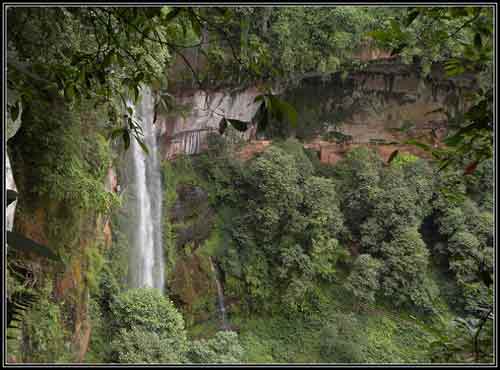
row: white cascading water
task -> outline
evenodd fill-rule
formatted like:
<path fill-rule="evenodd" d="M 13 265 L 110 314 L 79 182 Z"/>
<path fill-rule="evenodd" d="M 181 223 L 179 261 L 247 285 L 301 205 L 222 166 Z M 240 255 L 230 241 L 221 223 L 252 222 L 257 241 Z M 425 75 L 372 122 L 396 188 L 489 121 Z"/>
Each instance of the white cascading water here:
<path fill-rule="evenodd" d="M 141 124 L 144 135 L 144 141 L 150 153 L 146 154 L 133 137 L 130 146 L 132 165 L 130 169 L 132 190 L 130 206 L 133 210 L 134 218 L 131 223 L 131 240 L 133 250 L 131 254 L 129 270 L 130 274 L 130 286 L 135 287 L 148 287 L 157 288 L 163 291 L 164 287 L 164 271 L 162 233 L 162 198 L 161 169 L 159 160 L 157 139 L 159 128 L 153 124 L 154 114 L 154 100 L 149 88 L 142 88 L 141 93 L 141 99 L 136 108 L 135 115 Z"/>

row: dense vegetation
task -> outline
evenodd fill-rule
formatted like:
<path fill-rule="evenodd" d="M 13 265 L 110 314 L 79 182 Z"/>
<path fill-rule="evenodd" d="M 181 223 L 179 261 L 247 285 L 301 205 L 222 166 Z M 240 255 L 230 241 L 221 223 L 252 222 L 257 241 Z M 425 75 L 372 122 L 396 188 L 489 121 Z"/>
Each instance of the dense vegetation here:
<path fill-rule="evenodd" d="M 259 156 L 245 163 L 232 159 L 234 150 L 215 138 L 210 151 L 197 158 L 179 160 L 179 167 L 171 167 L 170 175 L 179 178 L 180 183 L 201 185 L 208 193 L 219 220 L 214 231 L 218 243 L 214 247 L 210 239 L 193 253 L 209 253 L 216 258 L 224 272 L 225 298 L 237 301 L 231 307 L 230 321 L 239 328 L 246 361 L 363 362 L 377 361 L 397 362 L 466 361 L 470 352 L 487 362 L 491 349 L 492 321 L 484 318 L 492 308 L 492 280 L 493 226 L 488 204 L 478 199 L 492 199 L 493 193 L 468 187 L 465 179 L 458 174 L 437 172 L 436 165 L 411 155 L 398 155 L 389 166 L 369 149 L 361 148 L 352 151 L 326 173 L 324 166 L 309 158 L 298 141 L 289 140 L 272 146 Z M 461 197 L 452 196 L 443 185 L 453 177 L 463 192 Z M 477 346 L 467 338 L 466 327 L 454 324 L 467 321 L 479 339 Z M 476 229 L 469 235 L 482 235 L 473 247 L 461 230 L 472 230 L 480 225 L 485 235 Z M 492 163 L 487 161 L 475 176 L 467 181 L 478 181 Z M 191 325 L 191 331 L 214 330 L 208 323 Z M 443 209 L 463 215 L 444 221 Z M 487 324 L 478 331 L 478 324 L 484 320 Z M 369 330 L 369 336 L 358 335 L 363 330 Z M 411 352 L 401 346 L 410 342 Z M 418 345 L 411 342 L 414 337 L 420 338 Z"/>
<path fill-rule="evenodd" d="M 21 314 L 8 329 L 7 355 L 18 362 L 159 363 L 316 362 L 353 363 L 493 362 L 494 185 L 493 180 L 492 13 L 490 8 L 424 8 L 298 7 L 156 7 L 152 8 L 70 7 L 9 7 L 7 11 L 8 46 L 8 131 L 20 123 L 20 128 L 7 143 L 19 195 L 14 230 L 42 244 L 61 259 L 57 262 L 8 246 L 7 300 Z M 368 147 L 352 150 L 334 166 L 320 163 L 314 152 L 304 151 L 301 141 L 286 138 L 297 132 L 295 110 L 270 92 L 277 87 L 284 91 L 307 75 L 343 77 L 350 70 L 364 68 L 356 54 L 375 45 L 389 49 L 407 63 L 417 63 L 424 77 L 435 62 L 444 63 L 450 76 L 469 72 L 480 80 L 465 116 L 452 118 L 446 148 L 431 149 L 415 141 L 434 156 L 432 161 L 399 152 L 387 163 Z M 193 205 L 188 218 L 181 221 L 165 216 L 163 224 L 167 290 L 129 289 L 127 279 L 128 258 L 127 219 L 122 198 L 105 186 L 109 169 L 124 166 L 130 141 L 136 139 L 147 153 L 140 125 L 127 103 L 138 100 L 142 85 L 153 87 L 156 114 L 181 114 L 172 97 L 176 90 L 192 88 L 212 90 L 263 84 L 263 107 L 256 118 L 263 135 L 278 138 L 267 150 L 245 162 L 236 158 L 237 145 L 217 135 L 210 138 L 206 153 L 163 163 L 164 214 L 177 204 L 182 187 L 196 187 L 206 194 L 207 202 Z M 215 275 L 219 275 L 227 301 L 229 330 L 221 330 L 216 303 Z M 203 223 L 198 240 L 184 242 L 180 234 L 202 218 Z M 299 125 L 319 127 L 323 123 L 304 121 Z M 103 235 L 106 227 L 112 230 L 108 241 Z M 241 122 L 228 120 L 236 129 Z M 193 286 L 204 285 L 201 293 Z"/>

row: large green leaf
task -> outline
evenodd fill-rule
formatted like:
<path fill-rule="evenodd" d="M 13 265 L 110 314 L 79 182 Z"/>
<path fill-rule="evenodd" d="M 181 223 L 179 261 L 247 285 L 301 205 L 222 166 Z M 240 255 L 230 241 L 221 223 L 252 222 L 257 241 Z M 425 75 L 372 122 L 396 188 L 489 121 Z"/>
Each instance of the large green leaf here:
<path fill-rule="evenodd" d="M 117 128 L 110 131 L 110 133 L 108 135 L 108 139 L 111 140 L 112 140 L 123 134 L 122 134 L 125 129 L 123 128 Z"/>
<path fill-rule="evenodd" d="M 64 92 L 64 94 L 66 98 L 70 100 L 70 101 L 74 99 L 75 95 L 75 89 L 73 84 L 69 84 L 65 87 Z"/>
<path fill-rule="evenodd" d="M 147 155 L 149 155 L 149 151 L 145 143 L 141 139 L 136 136 L 136 140 L 142 149 L 146 154 Z"/>
<path fill-rule="evenodd" d="M 367 36 L 373 37 L 372 38 L 383 43 L 387 43 L 393 40 L 393 36 L 390 32 L 382 30 L 377 30 L 369 32 L 368 31 Z"/>
<path fill-rule="evenodd" d="M 267 108 L 274 118 L 282 122 L 286 120 L 295 128 L 297 124 L 297 113 L 295 109 L 292 105 L 281 99 L 273 95 L 268 95 L 268 101 Z"/>
<path fill-rule="evenodd" d="M 464 139 L 464 136 L 460 134 L 455 134 L 457 135 L 454 135 L 445 139 L 444 142 L 446 145 L 451 146 L 456 146 L 461 143 Z"/>
<path fill-rule="evenodd" d="M 482 38 L 480 33 L 476 33 L 474 37 L 474 45 L 477 49 L 481 49 L 482 45 Z"/>
<path fill-rule="evenodd" d="M 228 125 L 227 120 L 224 118 L 222 118 L 219 124 L 219 132 L 222 136 L 223 135 Z"/>
<path fill-rule="evenodd" d="M 408 44 L 405 42 L 399 43 L 396 47 L 391 50 L 391 56 L 392 56 L 396 55 L 400 53 L 406 48 L 407 48 Z"/>
<path fill-rule="evenodd" d="M 266 107 L 265 104 L 262 104 L 257 113 L 256 118 L 256 119 L 258 123 L 258 130 L 260 131 L 264 131 L 267 127 L 269 123 L 269 111 Z"/>
<path fill-rule="evenodd" d="M 177 8 L 175 8 L 167 14 L 164 18 L 165 23 L 167 23 L 174 19 L 175 17 L 179 15 L 179 13 L 184 9 L 179 7 Z"/>
<path fill-rule="evenodd" d="M 17 101 L 11 108 L 11 115 L 12 121 L 16 121 L 18 117 L 20 109 L 20 101 Z"/>
<path fill-rule="evenodd" d="M 283 111 L 289 122 L 293 127 L 296 127 L 297 125 L 298 116 L 297 112 L 293 106 L 287 102 L 282 100 L 279 100 L 279 108 Z"/>
<path fill-rule="evenodd" d="M 394 150 L 396 151 L 392 152 L 388 160 L 388 163 L 390 163 L 395 159 L 399 152 L 399 150 Z"/>
<path fill-rule="evenodd" d="M 10 189 L 7 189 L 7 206 L 8 206 L 17 199 L 18 195 L 19 194 L 15 191 Z"/>
<path fill-rule="evenodd" d="M 27 238 L 20 234 L 16 232 L 11 231 L 7 231 L 7 244 L 12 248 L 19 251 L 26 252 L 30 252 L 50 259 L 61 263 L 61 258 L 47 247 Z"/>
<path fill-rule="evenodd" d="M 255 97 L 254 102 L 255 103 L 256 103 L 260 101 L 265 101 L 265 96 L 263 95 L 259 95 Z"/>
<path fill-rule="evenodd" d="M 124 141 L 125 149 L 128 149 L 130 145 L 130 135 L 128 130 L 124 129 L 122 132 L 122 136 Z"/>
<path fill-rule="evenodd" d="M 189 9 L 188 16 L 193 30 L 197 37 L 201 39 L 202 35 L 202 30 L 200 22 L 194 10 L 193 9 Z"/>
<path fill-rule="evenodd" d="M 414 8 L 407 16 L 404 23 L 406 27 L 410 26 L 413 21 L 417 18 L 420 13 L 420 9 L 418 8 Z"/>
<path fill-rule="evenodd" d="M 406 141 L 405 140 L 404 144 L 414 145 L 426 151 L 431 151 L 431 147 L 428 145 L 418 141 L 414 139 L 410 139 Z"/>
<path fill-rule="evenodd" d="M 29 292 L 15 292 L 11 297 L 7 299 L 7 328 L 17 328 L 14 325 L 15 322 L 20 322 L 25 311 L 26 311 L 38 300 L 38 296 L 33 293 Z M 9 337 L 8 335 L 7 339 L 16 339 L 13 337 Z"/>
<path fill-rule="evenodd" d="M 239 131 L 243 132 L 247 130 L 249 122 L 234 119 L 230 119 L 226 118 L 224 119 L 229 122 L 233 127 Z"/>

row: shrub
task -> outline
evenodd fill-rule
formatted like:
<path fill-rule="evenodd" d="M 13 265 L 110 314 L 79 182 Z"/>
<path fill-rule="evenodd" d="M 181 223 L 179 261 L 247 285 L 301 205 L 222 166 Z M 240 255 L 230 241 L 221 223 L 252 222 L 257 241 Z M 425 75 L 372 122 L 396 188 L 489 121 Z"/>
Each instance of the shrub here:
<path fill-rule="evenodd" d="M 353 294 L 360 303 L 375 303 L 375 294 L 379 287 L 379 271 L 383 264 L 380 260 L 375 259 L 368 254 L 361 254 L 356 259 L 350 274 L 344 284 L 345 288 Z"/>
<path fill-rule="evenodd" d="M 133 362 L 137 360 L 144 362 L 178 362 L 183 358 L 187 340 L 182 315 L 177 311 L 172 302 L 157 289 L 138 288 L 122 292 L 110 306 L 114 317 L 112 325 L 115 334 L 112 345 L 113 359 L 120 362 Z"/>
<path fill-rule="evenodd" d="M 408 305 L 430 309 L 431 307 L 431 297 L 429 297 L 425 285 L 425 278 L 429 262 L 429 253 L 420 235 L 415 228 L 410 228 L 405 230 L 391 241 L 382 243 L 381 252 L 382 258 L 385 263 L 381 271 L 381 290 L 384 295 L 391 298 L 392 302 L 397 306 Z"/>
<path fill-rule="evenodd" d="M 123 328 L 128 329 L 132 329 L 138 327 L 160 334 L 166 333 L 178 336 L 181 338 L 184 332 L 184 324 L 182 316 L 176 309 L 172 302 L 157 289 L 141 288 L 137 288 L 128 290 L 120 294 L 112 304 L 111 309 L 114 316 L 114 326 L 119 329 Z"/>
<path fill-rule="evenodd" d="M 236 363 L 241 362 L 243 355 L 243 349 L 239 342 L 237 333 L 229 331 L 217 332 L 213 338 L 194 341 L 191 344 L 187 355 L 190 362 L 199 363 Z"/>
<path fill-rule="evenodd" d="M 112 342 L 111 347 L 116 354 L 116 360 L 121 363 L 182 363 L 185 359 L 183 354 L 185 350 L 185 345 L 179 346 L 179 342 L 176 338 L 170 337 L 146 330 L 143 328 L 134 328 L 129 330 L 125 329 L 121 329 Z"/>
<path fill-rule="evenodd" d="M 335 177 L 337 185 L 337 192 L 340 197 L 340 201 L 341 209 L 346 221 L 346 224 L 350 231 L 353 238 L 357 239 L 360 234 L 360 226 L 370 215 L 377 194 L 380 190 L 379 185 L 382 168 L 382 161 L 374 151 L 364 148 L 356 148 L 348 153 L 345 158 L 338 162 L 335 166 Z"/>
<path fill-rule="evenodd" d="M 48 298 L 50 294 L 51 288 L 49 283 L 40 294 L 40 299 L 32 309 L 26 313 L 24 323 L 22 353 L 23 351 L 23 362 L 45 363 L 58 362 L 71 362 L 69 349 L 66 344 L 69 335 L 64 326 L 62 320 L 62 314 L 59 306 Z"/>
<path fill-rule="evenodd" d="M 356 319 L 351 315 L 338 314 L 331 318 L 331 323 L 321 331 L 320 353 L 324 362 L 335 363 L 360 363 L 364 361 L 364 356 L 361 350 L 362 346 L 365 345 L 365 340 L 362 335 L 362 330 Z"/>

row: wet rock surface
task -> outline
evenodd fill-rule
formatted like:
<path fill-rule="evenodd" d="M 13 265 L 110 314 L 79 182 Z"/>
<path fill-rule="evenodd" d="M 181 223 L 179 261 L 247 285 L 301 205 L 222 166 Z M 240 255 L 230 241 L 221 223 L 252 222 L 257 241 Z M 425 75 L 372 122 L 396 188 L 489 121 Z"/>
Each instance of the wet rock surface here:
<path fill-rule="evenodd" d="M 177 248 L 182 248 L 188 244 L 193 245 L 195 249 L 204 241 L 208 238 L 212 229 L 214 218 L 214 212 L 209 206 L 208 199 L 208 195 L 201 187 L 190 185 L 182 185 L 177 188 L 178 198 L 168 213 L 172 224 L 176 234 L 176 242 Z"/>

